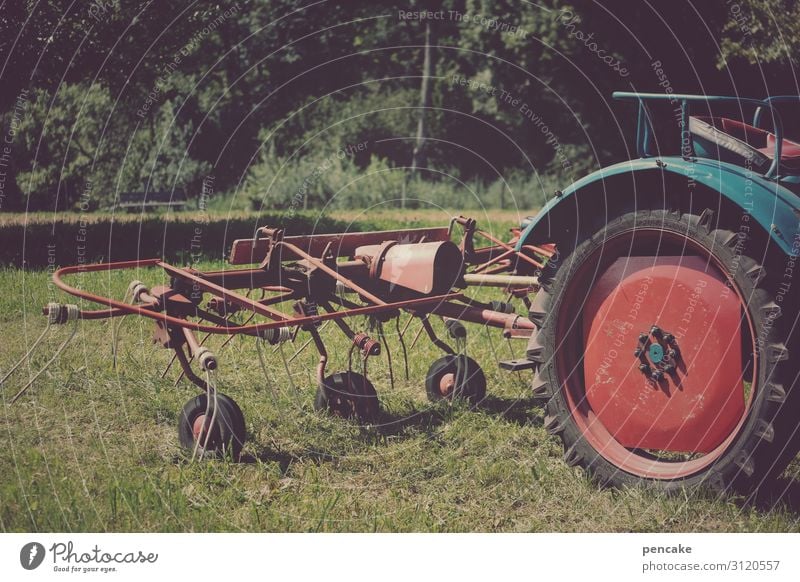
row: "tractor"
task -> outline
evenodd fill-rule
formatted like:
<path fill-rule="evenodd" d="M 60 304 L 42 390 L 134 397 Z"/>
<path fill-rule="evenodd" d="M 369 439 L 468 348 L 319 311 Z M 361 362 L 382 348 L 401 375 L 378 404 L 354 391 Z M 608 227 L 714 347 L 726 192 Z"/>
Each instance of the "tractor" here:
<path fill-rule="evenodd" d="M 706 485 L 716 490 L 750 492 L 781 473 L 797 452 L 796 338 L 799 283 L 793 280 L 800 242 L 800 144 L 785 138 L 779 107 L 800 101 L 796 95 L 757 100 L 735 97 L 617 92 L 614 97 L 637 105 L 636 141 L 637 159 L 606 167 L 575 182 L 549 202 L 520 235 L 520 245 L 553 244 L 558 252 L 538 275 L 541 289 L 534 298 L 529 316 L 536 329 L 528 343 L 527 356 L 536 365 L 533 394 L 545 405 L 545 428 L 563 442 L 565 463 L 585 468 L 599 484 L 618 486 L 648 484 L 667 491 Z M 734 111 L 732 116 L 715 115 L 721 108 Z M 656 139 L 671 130 L 675 139 Z"/>

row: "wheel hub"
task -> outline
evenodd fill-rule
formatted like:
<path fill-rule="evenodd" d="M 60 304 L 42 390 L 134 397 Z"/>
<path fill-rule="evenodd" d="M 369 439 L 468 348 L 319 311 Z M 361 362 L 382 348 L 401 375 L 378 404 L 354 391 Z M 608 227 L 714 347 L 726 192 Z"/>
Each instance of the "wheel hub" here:
<path fill-rule="evenodd" d="M 668 375 L 675 375 L 678 366 L 679 350 L 676 338 L 673 334 L 664 332 L 658 325 L 652 325 L 649 332 L 644 332 L 639 334 L 636 348 L 633 353 L 637 359 L 639 371 L 652 380 L 658 382 Z"/>
<path fill-rule="evenodd" d="M 200 414 L 194 421 L 192 427 L 192 432 L 195 440 L 198 441 L 204 438 L 206 430 L 206 424 L 207 418 L 205 414 Z"/>
<path fill-rule="evenodd" d="M 697 453 L 709 452 L 722 442 L 740 420 L 744 412 L 743 360 L 741 332 L 742 310 L 738 296 L 727 286 L 724 278 L 698 256 L 668 257 L 627 257 L 616 260 L 593 284 L 584 306 L 583 328 L 585 343 L 583 366 L 585 397 L 577 397 L 591 422 L 597 421 L 625 448 Z M 636 341 L 631 357 L 622 355 Z"/>
<path fill-rule="evenodd" d="M 455 383 L 455 374 L 451 373 L 446 373 L 441 377 L 439 384 L 439 390 L 443 396 L 448 396 L 452 391 L 454 387 Z"/>

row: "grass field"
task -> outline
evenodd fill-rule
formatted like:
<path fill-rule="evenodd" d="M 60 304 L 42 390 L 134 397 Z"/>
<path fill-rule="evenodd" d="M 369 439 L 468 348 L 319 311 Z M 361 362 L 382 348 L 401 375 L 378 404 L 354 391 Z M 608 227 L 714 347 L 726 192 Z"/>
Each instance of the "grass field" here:
<path fill-rule="evenodd" d="M 151 344 L 151 323 L 128 317 L 121 323 L 116 364 L 112 355 L 116 322 L 80 322 L 73 342 L 19 403 L 9 405 L 10 396 L 49 359 L 70 328 L 57 328 L 29 363 L 2 386 L 0 469 L 0 528 L 5 531 L 716 531 L 798 531 L 798 512 L 790 505 L 752 506 L 734 498 L 716 499 L 710 496 L 660 496 L 647 490 L 599 490 L 579 471 L 563 464 L 561 447 L 542 427 L 542 411 L 528 400 L 530 373 L 501 372 L 494 362 L 524 351 L 524 342 L 507 343 L 499 335 L 471 325 L 468 352 L 483 365 L 489 384 L 489 398 L 478 409 L 427 403 L 422 382 L 427 368 L 440 354 L 426 341 L 420 341 L 410 355 L 410 381 L 404 379 L 401 351 L 392 325 L 386 329 L 394 358 L 395 388 L 390 388 L 385 358 L 370 365 L 370 377 L 377 388 L 385 415 L 381 426 L 365 428 L 313 412 L 315 351 L 307 349 L 285 369 L 280 353 L 267 346 L 267 376 L 261 372 L 254 340 L 239 338 L 219 352 L 220 338 L 209 344 L 220 355 L 219 386 L 242 406 L 247 422 L 248 441 L 240 464 L 217 459 L 191 463 L 177 446 L 176 424 L 181 406 L 198 391 L 185 379 L 175 387 L 176 369 L 159 378 L 170 353 Z M 18 361 L 45 326 L 40 307 L 50 300 L 67 300 L 49 285 L 46 271 L 0 270 L 0 374 Z M 122 299 L 130 279 L 139 278 L 153 285 L 163 280 L 159 271 L 83 276 L 81 284 Z M 346 369 L 347 342 L 330 324 L 323 332 L 332 355 L 329 372 Z M 513 215 L 494 216 L 494 230 L 517 219 Z M 403 215 L 389 214 L 369 219 L 396 223 Z M 286 345 L 284 354 L 289 357 L 298 346 Z M 423 224 L 431 217 L 405 216 Z M 416 321 L 407 336 L 416 334 Z M 352 324 L 363 329 L 363 319 Z"/>

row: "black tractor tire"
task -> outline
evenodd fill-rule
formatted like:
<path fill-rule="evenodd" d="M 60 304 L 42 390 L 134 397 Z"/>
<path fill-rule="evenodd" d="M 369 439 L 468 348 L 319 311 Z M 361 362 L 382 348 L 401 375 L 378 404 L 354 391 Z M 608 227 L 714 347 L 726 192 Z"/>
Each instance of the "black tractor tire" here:
<path fill-rule="evenodd" d="M 689 212 L 660 209 L 628 209 L 619 209 L 607 224 L 600 224 L 571 230 L 570 239 L 556 241 L 559 257 L 543 270 L 541 295 L 534 300 L 531 317 L 540 326 L 529 341 L 528 358 L 539 364 L 533 383 L 533 396 L 545 405 L 545 428 L 562 441 L 565 461 L 570 465 L 583 467 L 599 485 L 619 487 L 648 485 L 667 492 L 706 486 L 718 491 L 752 492 L 779 475 L 795 455 L 798 427 L 798 389 L 792 389 L 797 369 L 790 356 L 792 328 L 797 316 L 797 300 L 780 302 L 778 289 L 783 273 L 778 267 L 765 268 L 766 256 L 774 257 L 782 251 L 770 245 L 767 236 L 752 245 L 736 223 L 711 209 Z M 751 356 L 756 364 L 757 377 L 751 378 L 753 393 L 746 415 L 726 449 L 707 466 L 696 472 L 672 478 L 653 477 L 629 471 L 611 461 L 595 448 L 576 422 L 567 398 L 566 375 L 560 372 L 559 359 L 565 357 L 560 333 L 569 318 L 582 317 L 580 310 L 591 286 L 587 272 L 597 273 L 602 268 L 589 262 L 609 265 L 614 256 L 603 256 L 607 243 L 615 237 L 630 236 L 633 242 L 639 229 L 662 230 L 666 239 L 682 237 L 724 268 L 724 274 L 745 300 L 741 306 L 758 332 L 758 348 Z M 565 305 L 566 297 L 572 297 L 571 305 Z M 676 253 L 673 247 L 663 253 Z"/>

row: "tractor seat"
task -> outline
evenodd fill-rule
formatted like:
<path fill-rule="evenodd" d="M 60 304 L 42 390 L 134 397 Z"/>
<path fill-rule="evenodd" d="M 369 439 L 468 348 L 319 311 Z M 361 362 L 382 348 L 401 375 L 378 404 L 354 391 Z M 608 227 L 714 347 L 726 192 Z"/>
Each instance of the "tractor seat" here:
<path fill-rule="evenodd" d="M 781 150 L 781 166 L 794 171 L 800 170 L 800 144 L 787 139 L 783 139 Z M 770 132 L 767 136 L 767 147 L 759 150 L 773 160 L 775 154 L 776 136 Z"/>
<path fill-rule="evenodd" d="M 708 117 L 690 116 L 689 127 L 697 154 L 704 157 L 717 157 L 722 160 L 742 165 L 749 159 L 754 166 L 766 170 L 775 155 L 775 135 L 768 131 L 733 119 L 722 117 Z M 800 144 L 787 139 L 783 139 L 781 153 L 781 167 L 792 172 L 800 172 Z"/>

